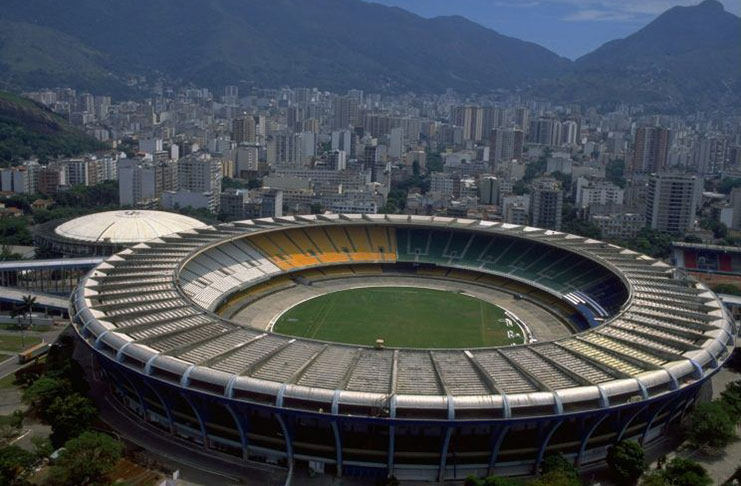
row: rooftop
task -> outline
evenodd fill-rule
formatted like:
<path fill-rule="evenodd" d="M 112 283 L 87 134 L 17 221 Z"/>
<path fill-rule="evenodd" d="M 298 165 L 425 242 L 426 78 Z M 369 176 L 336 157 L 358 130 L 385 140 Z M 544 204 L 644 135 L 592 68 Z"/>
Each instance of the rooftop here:
<path fill-rule="evenodd" d="M 56 235 L 75 240 L 91 242 L 128 243 L 133 244 L 151 240 L 163 236 L 205 226 L 205 224 L 196 219 L 173 213 L 157 211 L 133 210 L 120 210 L 93 214 L 77 218 L 62 224 L 55 229 Z"/>

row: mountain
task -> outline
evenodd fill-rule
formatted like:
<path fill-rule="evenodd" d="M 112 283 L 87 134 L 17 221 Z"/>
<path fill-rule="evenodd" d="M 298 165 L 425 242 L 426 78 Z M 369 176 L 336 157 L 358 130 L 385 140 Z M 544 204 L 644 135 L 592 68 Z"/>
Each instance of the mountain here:
<path fill-rule="evenodd" d="M 0 36 L 0 78 L 12 83 L 14 79 L 43 79 L 47 85 L 69 77 L 63 66 L 46 63 L 60 45 L 70 66 L 82 65 L 78 84 L 89 84 L 111 73 L 159 72 L 207 86 L 217 87 L 242 81 L 259 86 L 318 86 L 325 89 L 363 88 L 378 91 L 441 91 L 450 87 L 469 92 L 523 86 L 564 73 L 571 63 L 540 46 L 499 34 L 461 17 L 426 19 L 397 8 L 355 0 L 120 0 L 3 0 L 0 19 L 20 30 L 28 28 L 25 44 L 33 44 L 33 56 L 18 56 L 12 35 Z"/>
<path fill-rule="evenodd" d="M 56 156 L 73 156 L 85 152 L 105 149 L 107 146 L 75 128 L 64 119 L 34 101 L 8 93 L 0 91 L 0 167 L 34 156 L 43 159 Z"/>
<path fill-rule="evenodd" d="M 258 86 L 313 86 L 336 91 L 357 88 L 378 92 L 439 92 L 451 87 L 465 93 L 515 88 L 550 100 L 607 105 L 629 102 L 650 104 L 654 107 L 686 111 L 741 106 L 741 19 L 725 11 L 719 1 L 707 0 L 693 7 L 674 7 L 631 36 L 610 42 L 573 63 L 535 44 L 504 36 L 461 17 L 423 18 L 401 9 L 357 0 L 30 0 L 4 0 L 0 15 L 0 86 L 29 89 L 46 86 L 67 85 L 96 92 L 126 93 L 125 79 L 131 74 L 161 75 L 217 89 L 231 83 Z"/>
<path fill-rule="evenodd" d="M 608 42 L 596 50 L 576 60 L 570 73 L 559 81 L 556 88 L 550 87 L 544 90 L 563 99 L 590 102 L 628 102 L 680 107 L 690 110 L 701 108 L 738 105 L 741 100 L 741 18 L 725 11 L 722 4 L 715 0 L 707 0 L 695 6 L 671 8 L 642 29 L 627 38 Z"/>

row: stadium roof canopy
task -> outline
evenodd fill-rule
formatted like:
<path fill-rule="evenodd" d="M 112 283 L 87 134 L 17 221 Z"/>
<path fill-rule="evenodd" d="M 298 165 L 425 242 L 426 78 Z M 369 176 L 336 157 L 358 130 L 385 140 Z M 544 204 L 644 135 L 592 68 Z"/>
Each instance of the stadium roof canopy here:
<path fill-rule="evenodd" d="M 108 358 L 145 374 L 183 386 L 237 399 L 260 400 L 281 407 L 294 399 L 314 411 L 328 412 L 341 405 L 367 407 L 351 413 L 375 416 L 377 409 L 414 411 L 420 417 L 435 409 L 443 415 L 462 412 L 488 414 L 499 409 L 504 417 L 546 415 L 622 405 L 635 399 L 643 400 L 699 382 L 716 371 L 733 349 L 736 329 L 718 298 L 702 284 L 678 278 L 670 265 L 611 244 L 558 232 L 521 226 L 455 218 L 397 215 L 313 215 L 252 220 L 181 232 L 131 247 L 100 264 L 81 284 L 73 298 L 73 312 L 79 333 Z M 499 348 L 431 350 L 423 349 L 377 349 L 284 336 L 227 321 L 212 311 L 231 294 L 284 273 L 252 244 L 255 239 L 293 229 L 312 230 L 347 237 L 347 230 L 368 225 L 387 227 L 455 232 L 464 231 L 485 238 L 513 238 L 524 243 L 539 244 L 594 264 L 620 278 L 629 293 L 627 300 L 600 325 L 563 339 Z M 518 281 L 539 288 L 550 262 L 545 263 L 538 278 Z M 550 290 L 554 298 L 587 295 Z M 473 262 L 477 271 L 497 273 Z M 499 273 L 510 279 L 518 279 L 512 272 Z"/>

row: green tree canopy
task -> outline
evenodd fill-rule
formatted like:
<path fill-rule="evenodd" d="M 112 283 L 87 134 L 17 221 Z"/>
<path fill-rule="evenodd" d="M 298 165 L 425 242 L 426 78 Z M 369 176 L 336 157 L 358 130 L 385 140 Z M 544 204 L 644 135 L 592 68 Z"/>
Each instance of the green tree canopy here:
<path fill-rule="evenodd" d="M 617 480 L 620 484 L 631 485 L 636 484 L 638 480 L 646 469 L 646 463 L 643 449 L 639 443 L 631 440 L 625 440 L 611 447 L 608 452 L 607 463 L 613 478 Z"/>
<path fill-rule="evenodd" d="M 16 484 L 16 480 L 23 474 L 25 470 L 35 462 L 35 458 L 33 454 L 15 445 L 11 445 L 0 448 L 0 485 L 4 486 Z"/>
<path fill-rule="evenodd" d="M 679 458 L 675 458 L 668 463 L 664 471 L 664 474 L 667 484 L 671 486 L 712 486 L 712 480 L 703 466 L 696 462 L 688 459 Z"/>
<path fill-rule="evenodd" d="M 725 390 L 721 394 L 721 400 L 728 410 L 730 417 L 735 419 L 737 424 L 741 422 L 741 380 L 737 380 L 727 384 Z"/>
<path fill-rule="evenodd" d="M 78 437 L 68 441 L 56 464 L 50 468 L 48 486 L 106 486 L 111 483 L 107 476 L 121 457 L 124 446 L 118 441 L 107 435 L 94 432 L 85 432 Z"/>
<path fill-rule="evenodd" d="M 581 481 L 579 477 L 578 472 L 573 463 L 565 458 L 560 454 L 553 454 L 545 457 L 541 465 L 541 475 L 539 479 L 531 483 L 531 486 L 548 485 L 571 486 L 577 486 L 581 485 Z"/>
<path fill-rule="evenodd" d="M 27 388 L 23 391 L 22 398 L 23 402 L 28 404 L 38 412 L 44 420 L 47 418 L 47 412 L 54 400 L 58 397 L 68 395 L 71 390 L 71 385 L 66 379 L 53 377 L 44 376 L 36 380 Z"/>
<path fill-rule="evenodd" d="M 88 429 L 92 421 L 97 415 L 97 411 L 92 402 L 87 398 L 75 393 L 64 397 L 60 396 L 56 397 L 50 406 L 46 415 L 49 422 L 52 428 L 52 433 L 50 438 L 54 447 L 59 447 L 64 444 L 68 440 L 78 436 Z"/>
<path fill-rule="evenodd" d="M 718 401 L 699 403 L 693 411 L 690 417 L 689 425 L 687 431 L 688 438 L 693 445 L 697 447 L 708 446 L 716 448 L 723 447 L 736 437 L 735 430 L 735 420 L 730 417 L 728 410 L 724 404 Z"/>
<path fill-rule="evenodd" d="M 528 483 L 528 486 L 581 486 L 582 484 L 579 478 L 572 475 L 564 471 L 554 471 L 543 474 L 537 479 Z"/>

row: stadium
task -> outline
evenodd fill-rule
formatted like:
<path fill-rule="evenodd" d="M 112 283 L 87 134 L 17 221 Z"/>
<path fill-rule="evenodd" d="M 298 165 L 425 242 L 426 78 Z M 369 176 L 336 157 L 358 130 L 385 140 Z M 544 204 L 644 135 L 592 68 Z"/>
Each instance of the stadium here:
<path fill-rule="evenodd" d="M 174 213 L 146 210 L 118 210 L 91 214 L 67 220 L 55 220 L 36 226 L 32 229 L 35 246 L 44 254 L 73 258 L 97 256 L 110 256 L 135 244 L 154 239 L 158 237 L 197 227 L 205 226 L 205 224 L 196 219 Z"/>
<path fill-rule="evenodd" d="M 681 278 L 670 265 L 610 244 L 550 230 L 457 218 L 395 215 L 314 215 L 253 220 L 188 230 L 142 243 L 116 254 L 94 269 L 72 295 L 70 312 L 78 335 L 95 357 L 112 395 L 141 421 L 196 449 L 243 460 L 301 467 L 343 476 L 388 477 L 433 480 L 463 478 L 470 474 L 528 475 L 535 472 L 546 455 L 560 453 L 582 468 L 603 463 L 609 446 L 628 437 L 649 446 L 693 405 L 703 384 L 717 371 L 733 350 L 736 328 L 716 296 L 701 284 Z"/>

